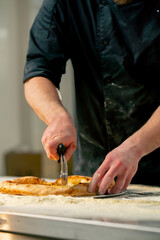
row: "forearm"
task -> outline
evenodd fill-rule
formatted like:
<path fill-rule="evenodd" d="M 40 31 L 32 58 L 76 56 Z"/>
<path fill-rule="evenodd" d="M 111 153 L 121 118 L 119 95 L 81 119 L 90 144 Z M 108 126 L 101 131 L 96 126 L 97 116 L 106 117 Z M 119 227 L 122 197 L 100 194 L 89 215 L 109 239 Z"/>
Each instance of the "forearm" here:
<path fill-rule="evenodd" d="M 48 125 L 52 122 L 58 111 L 59 112 L 65 112 L 65 110 L 61 102 L 58 92 L 56 88 L 52 82 L 46 78 L 42 77 L 35 77 L 25 82 L 24 87 L 25 97 L 28 103 L 39 117 L 42 121 Z"/>
<path fill-rule="evenodd" d="M 123 143 L 124 145 L 128 144 L 133 146 L 134 148 L 134 145 L 136 150 L 137 148 L 137 153 L 138 153 L 140 157 L 142 157 L 150 153 L 156 149 L 160 147 L 160 108 L 159 106 L 147 122 L 136 132 Z"/>
<path fill-rule="evenodd" d="M 57 152 L 57 148 L 59 143 L 63 143 L 66 147 L 65 155 L 67 160 L 69 160 L 76 148 L 77 144 L 77 139 L 76 130 L 74 125 L 73 120 L 70 115 L 64 107 L 61 102 L 59 94 L 56 88 L 53 83 L 49 80 L 43 77 L 36 77 L 31 79 L 26 82 L 24 88 L 26 100 L 33 109 L 40 119 L 48 125 L 44 132 L 41 140 L 48 157 L 55 160 L 59 159 Z"/>

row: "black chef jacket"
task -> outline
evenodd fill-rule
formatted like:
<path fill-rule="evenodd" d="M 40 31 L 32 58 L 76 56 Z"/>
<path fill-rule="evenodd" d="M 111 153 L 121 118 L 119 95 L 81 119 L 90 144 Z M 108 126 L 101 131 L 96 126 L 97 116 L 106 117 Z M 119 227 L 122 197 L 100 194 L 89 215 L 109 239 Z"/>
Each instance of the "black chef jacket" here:
<path fill-rule="evenodd" d="M 160 76 L 160 5 L 159 0 L 155 1 L 134 1 L 133 3 L 121 6 L 110 0 L 44 0 L 44 1 L 30 31 L 30 38 L 26 64 L 24 74 L 24 81 L 35 76 L 44 76 L 51 80 L 58 89 L 61 80 L 61 76 L 65 71 L 66 60 L 71 59 L 74 68 L 77 114 L 78 149 L 75 155 L 73 170 L 74 174 L 92 175 L 104 160 L 106 154 L 120 144 L 143 125 L 160 104 L 160 90 L 159 86 Z M 140 160 L 139 169 L 132 182 L 159 185 L 160 163 L 160 152 L 159 149 Z"/>

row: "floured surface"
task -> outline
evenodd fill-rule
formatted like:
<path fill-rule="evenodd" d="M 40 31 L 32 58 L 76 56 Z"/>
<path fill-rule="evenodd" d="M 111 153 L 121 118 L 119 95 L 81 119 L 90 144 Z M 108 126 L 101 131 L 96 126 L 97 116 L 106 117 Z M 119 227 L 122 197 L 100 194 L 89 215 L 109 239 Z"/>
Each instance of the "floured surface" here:
<path fill-rule="evenodd" d="M 153 220 L 156 221 L 160 221 L 160 188 L 136 185 L 130 185 L 127 191 L 127 193 L 119 197 L 113 198 L 99 199 L 95 199 L 92 197 L 74 197 L 52 196 L 53 195 L 36 197 L 34 196 L 19 196 L 4 194 L 0 194 L 0 211 L 9 211 L 25 213 L 32 213 L 36 214 L 57 216 L 70 217 L 90 219 L 102 219 L 105 221 L 110 221 L 115 219 L 123 221 L 141 221 L 145 220 L 149 221 Z"/>

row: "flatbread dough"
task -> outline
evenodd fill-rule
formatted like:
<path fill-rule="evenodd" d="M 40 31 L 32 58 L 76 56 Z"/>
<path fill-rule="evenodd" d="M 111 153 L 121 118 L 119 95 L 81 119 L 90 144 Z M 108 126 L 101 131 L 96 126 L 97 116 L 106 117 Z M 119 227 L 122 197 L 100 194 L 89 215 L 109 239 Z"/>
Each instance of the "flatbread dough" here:
<path fill-rule="evenodd" d="M 89 193 L 87 189 L 90 182 L 92 178 L 90 177 L 75 175 L 73 175 L 68 177 L 68 185 L 66 186 L 62 186 L 61 183 L 61 179 L 58 179 L 54 182 L 48 182 L 40 178 L 32 176 L 29 176 L 17 178 L 11 181 L 4 181 L 0 183 L 0 192 L 6 194 L 19 195 L 23 195 L 30 196 L 28 195 L 37 196 L 53 195 L 74 196 L 93 196 L 97 195 L 97 191 L 93 192 L 94 193 Z M 109 188 L 113 187 L 115 183 L 114 181 L 110 186 Z"/>

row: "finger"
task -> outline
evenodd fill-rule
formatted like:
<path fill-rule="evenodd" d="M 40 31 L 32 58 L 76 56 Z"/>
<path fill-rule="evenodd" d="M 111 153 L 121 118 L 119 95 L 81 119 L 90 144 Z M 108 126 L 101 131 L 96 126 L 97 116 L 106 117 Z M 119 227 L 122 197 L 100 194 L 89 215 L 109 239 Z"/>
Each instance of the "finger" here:
<path fill-rule="evenodd" d="M 106 193 L 110 185 L 113 181 L 116 175 L 116 169 L 114 168 L 111 169 L 110 168 L 104 176 L 99 187 L 99 193 L 103 195 L 104 194 Z"/>
<path fill-rule="evenodd" d="M 132 179 L 132 176 L 128 176 L 128 177 L 125 182 L 123 189 L 123 191 L 125 191 L 130 183 Z"/>
<path fill-rule="evenodd" d="M 58 145 L 59 143 L 57 141 L 54 140 L 50 141 L 50 142 L 46 144 L 45 148 L 47 153 L 48 153 L 49 156 L 51 156 L 51 158 L 57 161 L 59 160 L 59 156 L 57 150 Z"/>
<path fill-rule="evenodd" d="M 91 182 L 89 184 L 88 188 L 88 192 L 92 192 L 96 191 L 96 188 L 99 182 L 99 180 L 100 182 L 103 176 L 100 172 L 95 172 L 95 173 L 92 178 Z"/>
<path fill-rule="evenodd" d="M 60 160 L 54 157 L 49 153 L 47 153 L 47 157 L 50 159 L 55 160 L 53 161 L 57 161 Z"/>
<path fill-rule="evenodd" d="M 94 174 L 90 183 L 88 187 L 88 191 L 90 192 L 94 192 L 96 189 L 98 185 L 99 183 L 100 185 L 100 180 L 101 182 L 104 175 L 106 172 L 107 170 L 108 172 L 109 167 L 106 163 L 105 159 L 104 161 L 98 169 Z"/>
<path fill-rule="evenodd" d="M 98 189 L 100 185 L 103 179 L 103 178 L 99 181 L 98 185 Z"/>
<path fill-rule="evenodd" d="M 66 151 L 65 156 L 67 161 L 70 159 L 77 147 L 78 146 L 74 143 L 73 143 L 71 144 L 70 145 L 70 146 L 66 148 Z"/>
<path fill-rule="evenodd" d="M 122 176 L 118 176 L 116 180 L 116 183 L 114 187 L 108 190 L 109 195 L 110 194 L 121 193 L 122 192 L 126 181 L 126 177 L 124 175 Z"/>
<path fill-rule="evenodd" d="M 45 149 L 46 153 L 48 158 L 53 160 L 58 161 L 59 159 L 60 158 L 56 159 L 55 158 L 48 150 L 49 149 Z"/>
<path fill-rule="evenodd" d="M 47 144 L 47 150 L 52 158 L 52 159 L 57 160 L 59 159 L 59 156 L 57 152 L 58 145 L 59 145 L 61 141 L 59 140 L 61 139 L 56 138 L 58 139 L 54 138 L 52 141 Z M 66 147 L 66 150 L 65 155 L 67 162 L 70 159 L 77 146 L 73 141 L 69 146 Z"/>
<path fill-rule="evenodd" d="M 97 170 L 97 173 L 98 171 L 101 175 L 105 175 L 105 173 L 109 170 L 110 166 L 108 163 L 109 158 L 108 157 L 107 155 L 105 159 L 103 162 Z"/>

